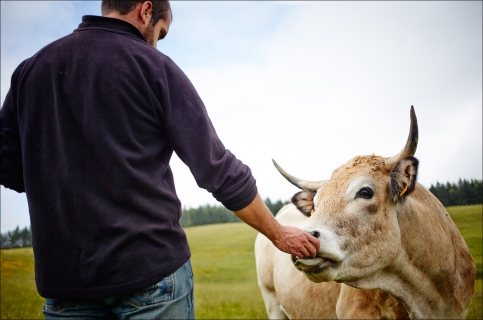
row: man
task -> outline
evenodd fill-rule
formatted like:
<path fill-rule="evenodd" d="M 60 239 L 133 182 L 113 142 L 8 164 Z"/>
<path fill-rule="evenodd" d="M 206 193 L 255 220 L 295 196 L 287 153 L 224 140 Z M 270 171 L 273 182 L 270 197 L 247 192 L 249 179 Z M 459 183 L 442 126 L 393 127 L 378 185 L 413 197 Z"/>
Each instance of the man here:
<path fill-rule="evenodd" d="M 302 257 L 314 257 L 319 245 L 318 240 L 296 228 L 280 226 L 258 195 L 255 181 L 247 167 L 225 148 L 217 136 L 200 98 L 186 76 L 171 60 L 156 49 L 157 41 L 168 33 L 172 18 L 169 1 L 125 1 L 105 0 L 101 3 L 103 17 L 87 16 L 73 33 L 50 44 L 20 64 L 13 74 L 10 89 L 0 112 L 2 123 L 2 159 L 1 184 L 19 192 L 26 192 L 29 205 L 38 292 L 47 299 L 43 310 L 46 318 L 52 319 L 61 317 L 139 319 L 166 318 L 194 318 L 193 283 L 189 249 L 185 234 L 180 225 L 181 206 L 176 193 L 169 161 L 173 151 L 188 165 L 199 186 L 204 188 L 242 220 L 265 235 L 282 251 Z"/>

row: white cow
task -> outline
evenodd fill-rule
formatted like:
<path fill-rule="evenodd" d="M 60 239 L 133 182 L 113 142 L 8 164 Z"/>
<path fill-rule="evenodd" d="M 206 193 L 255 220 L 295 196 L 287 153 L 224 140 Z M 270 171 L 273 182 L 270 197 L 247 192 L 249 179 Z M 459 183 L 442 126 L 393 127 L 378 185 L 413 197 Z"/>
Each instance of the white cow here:
<path fill-rule="evenodd" d="M 356 157 L 333 172 L 330 180 L 317 182 L 304 181 L 288 174 L 275 163 L 278 170 L 292 183 L 303 190 L 292 197 L 293 205 L 285 206 L 276 216 L 281 224 L 297 226 L 317 237 L 322 245 L 315 259 L 299 259 L 280 252 L 263 235 L 258 235 L 255 245 L 258 279 L 269 318 L 288 318 L 408 318 L 440 319 L 447 318 L 464 318 L 474 291 L 476 268 L 468 248 L 454 223 L 440 202 L 427 190 L 416 182 L 418 160 L 413 157 L 417 147 L 418 133 L 417 122 L 413 107 L 411 107 L 411 127 L 408 141 L 404 149 L 394 157 L 386 158 L 373 155 Z"/>

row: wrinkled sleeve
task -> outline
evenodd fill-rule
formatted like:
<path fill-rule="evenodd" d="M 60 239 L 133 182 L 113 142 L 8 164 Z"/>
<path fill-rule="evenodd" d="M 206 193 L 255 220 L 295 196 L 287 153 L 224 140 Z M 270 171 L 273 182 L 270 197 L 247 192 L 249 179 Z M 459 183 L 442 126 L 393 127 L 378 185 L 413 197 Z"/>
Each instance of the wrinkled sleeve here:
<path fill-rule="evenodd" d="M 236 158 L 223 144 L 218 137 L 202 101 L 194 87 L 186 76 L 175 64 L 166 70 L 162 103 L 164 111 L 164 123 L 170 144 L 179 157 L 189 168 L 199 187 L 206 189 L 220 202 L 228 209 L 234 211 L 242 209 L 251 203 L 257 194 L 256 182 L 249 167 Z"/>
<path fill-rule="evenodd" d="M 8 188 L 16 191 L 20 193 L 25 191 L 23 176 L 22 161 L 22 157 L 17 115 L 12 96 L 12 90 L 10 89 L 6 96 L 4 103 L 0 111 L 0 126 L 1 156 L 0 160 L 1 164 L 0 179 L 0 184 Z"/>

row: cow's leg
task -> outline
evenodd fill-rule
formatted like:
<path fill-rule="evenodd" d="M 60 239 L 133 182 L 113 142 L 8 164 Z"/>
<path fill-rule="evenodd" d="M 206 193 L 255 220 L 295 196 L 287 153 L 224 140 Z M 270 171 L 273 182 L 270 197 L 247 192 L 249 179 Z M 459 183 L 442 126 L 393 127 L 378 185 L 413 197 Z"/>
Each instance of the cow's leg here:
<path fill-rule="evenodd" d="M 274 253 L 276 249 L 268 239 L 264 235 L 259 234 L 256 239 L 255 244 L 255 254 L 258 280 L 258 284 L 262 294 L 267 312 L 268 317 L 271 319 L 287 319 L 285 313 L 281 310 L 281 306 L 276 293 L 275 290 L 273 275 L 274 261 Z"/>
<path fill-rule="evenodd" d="M 283 310 L 283 307 L 281 306 L 279 301 L 274 290 L 270 288 L 268 288 L 262 285 L 260 285 L 261 292 L 263 297 L 267 313 L 269 319 L 289 319 Z"/>

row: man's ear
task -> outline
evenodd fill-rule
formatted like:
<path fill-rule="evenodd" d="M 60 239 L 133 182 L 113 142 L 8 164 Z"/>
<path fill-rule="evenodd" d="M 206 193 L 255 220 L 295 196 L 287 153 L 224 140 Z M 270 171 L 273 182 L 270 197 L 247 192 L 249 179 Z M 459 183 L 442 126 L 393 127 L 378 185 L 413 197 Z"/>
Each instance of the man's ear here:
<path fill-rule="evenodd" d="M 389 188 L 390 194 L 394 202 L 395 203 L 404 199 L 412 192 L 413 192 L 415 188 L 418 170 L 418 166 L 419 162 L 416 158 L 412 157 L 406 157 L 399 161 L 394 167 L 391 171 L 389 178 Z"/>
<path fill-rule="evenodd" d="M 292 198 L 291 201 L 297 208 L 301 212 L 308 217 L 310 217 L 314 210 L 314 196 L 316 195 L 316 191 L 309 190 L 305 190 L 295 194 Z"/>
<path fill-rule="evenodd" d="M 147 1 L 143 3 L 139 3 L 138 6 L 141 5 L 141 7 L 139 13 L 139 18 L 143 25 L 146 26 L 150 23 L 152 18 L 152 14 L 153 10 L 152 9 L 152 5 L 151 1 Z"/>

